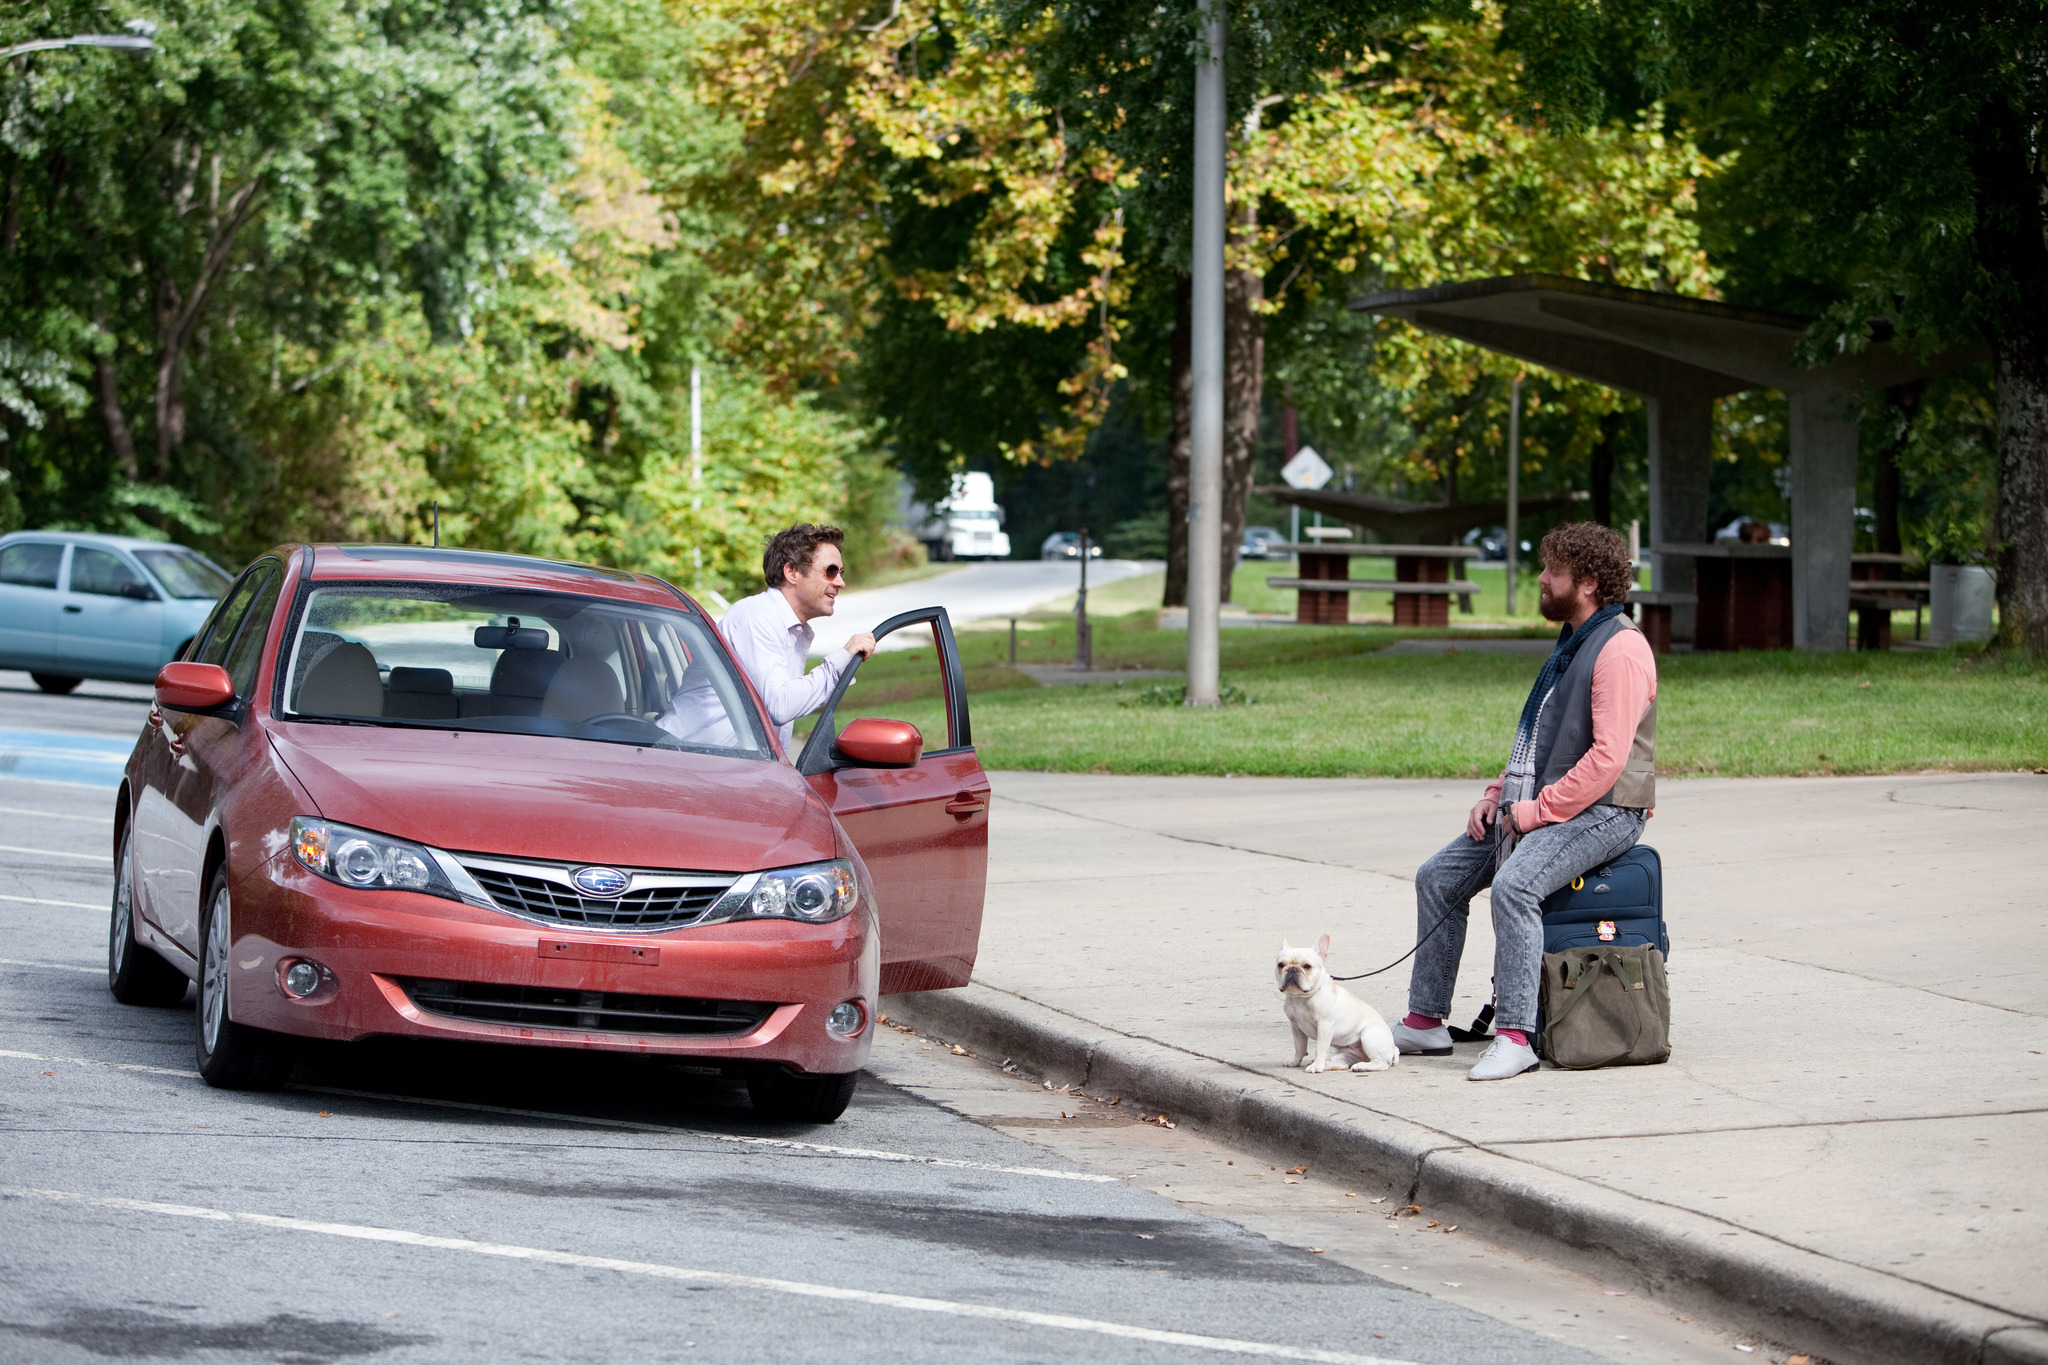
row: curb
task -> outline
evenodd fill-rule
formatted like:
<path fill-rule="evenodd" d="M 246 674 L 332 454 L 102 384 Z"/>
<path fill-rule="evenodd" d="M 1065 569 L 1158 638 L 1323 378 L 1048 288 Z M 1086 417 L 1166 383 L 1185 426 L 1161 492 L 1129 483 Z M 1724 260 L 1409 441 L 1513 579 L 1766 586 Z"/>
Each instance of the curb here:
<path fill-rule="evenodd" d="M 1800 1248 L 1697 1214 L 1548 1170 L 1411 1121 L 1343 1104 L 1283 1079 L 1121 1033 L 977 982 L 956 990 L 884 997 L 880 1006 L 893 1018 L 1020 1063 L 1043 1078 L 1161 1108 L 1286 1158 L 1337 1167 L 1523 1250 L 1700 1310 L 1837 1360 L 1906 1365 L 2048 1365 L 2048 1325 Z"/>

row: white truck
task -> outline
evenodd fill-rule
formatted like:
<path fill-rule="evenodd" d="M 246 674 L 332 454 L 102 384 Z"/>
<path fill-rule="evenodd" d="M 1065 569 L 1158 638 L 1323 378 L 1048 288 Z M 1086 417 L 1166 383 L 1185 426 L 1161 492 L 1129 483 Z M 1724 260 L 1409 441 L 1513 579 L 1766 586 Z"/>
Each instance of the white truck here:
<path fill-rule="evenodd" d="M 939 502 L 918 529 L 918 539 L 924 543 L 930 561 L 976 558 L 1007 558 L 1011 552 L 1009 538 L 1002 528 L 1005 518 L 1003 510 L 995 501 L 992 475 L 979 472 L 953 474 L 950 495 Z"/>

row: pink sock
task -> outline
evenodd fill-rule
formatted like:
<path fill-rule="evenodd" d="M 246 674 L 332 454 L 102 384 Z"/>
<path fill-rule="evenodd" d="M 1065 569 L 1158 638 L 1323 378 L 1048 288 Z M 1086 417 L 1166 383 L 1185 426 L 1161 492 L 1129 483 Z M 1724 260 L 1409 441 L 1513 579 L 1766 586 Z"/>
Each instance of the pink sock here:
<path fill-rule="evenodd" d="M 1495 1032 L 1497 1037 L 1506 1039 L 1517 1045 L 1527 1047 L 1528 1043 L 1527 1035 L 1523 1030 L 1504 1028 L 1497 1028 Z"/>
<path fill-rule="evenodd" d="M 1444 1022 L 1440 1019 L 1427 1017 L 1411 1011 L 1402 1021 L 1404 1026 L 1421 1031 L 1427 1031 L 1438 1027 Z"/>

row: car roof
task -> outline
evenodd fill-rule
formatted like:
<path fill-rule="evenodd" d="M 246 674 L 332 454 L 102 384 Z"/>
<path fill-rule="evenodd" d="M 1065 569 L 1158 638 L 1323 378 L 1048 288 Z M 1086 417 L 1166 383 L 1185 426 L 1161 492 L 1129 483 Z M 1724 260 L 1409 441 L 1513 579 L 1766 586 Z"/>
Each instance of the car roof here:
<path fill-rule="evenodd" d="M 171 542 L 104 533 L 64 530 L 19 530 L 0 537 L 0 543 L 21 540 L 49 541 L 55 540 L 130 550 L 147 549 L 178 550 L 196 554 L 201 553 L 188 547 Z"/>
<path fill-rule="evenodd" d="M 504 553 L 445 547 L 365 544 L 319 544 L 311 547 L 313 558 L 310 577 L 316 582 L 361 581 L 423 582 L 488 586 L 602 597 L 673 607 L 689 601 L 659 577 L 599 566 Z"/>

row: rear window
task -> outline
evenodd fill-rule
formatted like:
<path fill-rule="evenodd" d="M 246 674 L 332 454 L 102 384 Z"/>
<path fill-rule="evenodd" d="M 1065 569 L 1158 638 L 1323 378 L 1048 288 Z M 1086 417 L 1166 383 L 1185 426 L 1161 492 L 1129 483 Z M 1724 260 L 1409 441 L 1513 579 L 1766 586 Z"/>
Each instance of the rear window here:
<path fill-rule="evenodd" d="M 62 544 L 37 542 L 15 543 L 0 549 L 0 582 L 20 586 L 55 589 L 63 550 Z"/>
<path fill-rule="evenodd" d="M 136 556 L 156 577 L 172 597 L 184 599 L 215 599 L 223 593 L 231 580 L 224 571 L 196 552 L 182 549 L 142 549 L 135 551 Z"/>
<path fill-rule="evenodd" d="M 712 639 L 710 622 L 695 613 L 582 596 L 483 589 L 462 585 L 380 583 L 318 586 L 310 593 L 285 656 L 290 660 L 280 710 L 290 717 L 529 734 L 769 758 L 771 751 L 744 689 Z"/>

